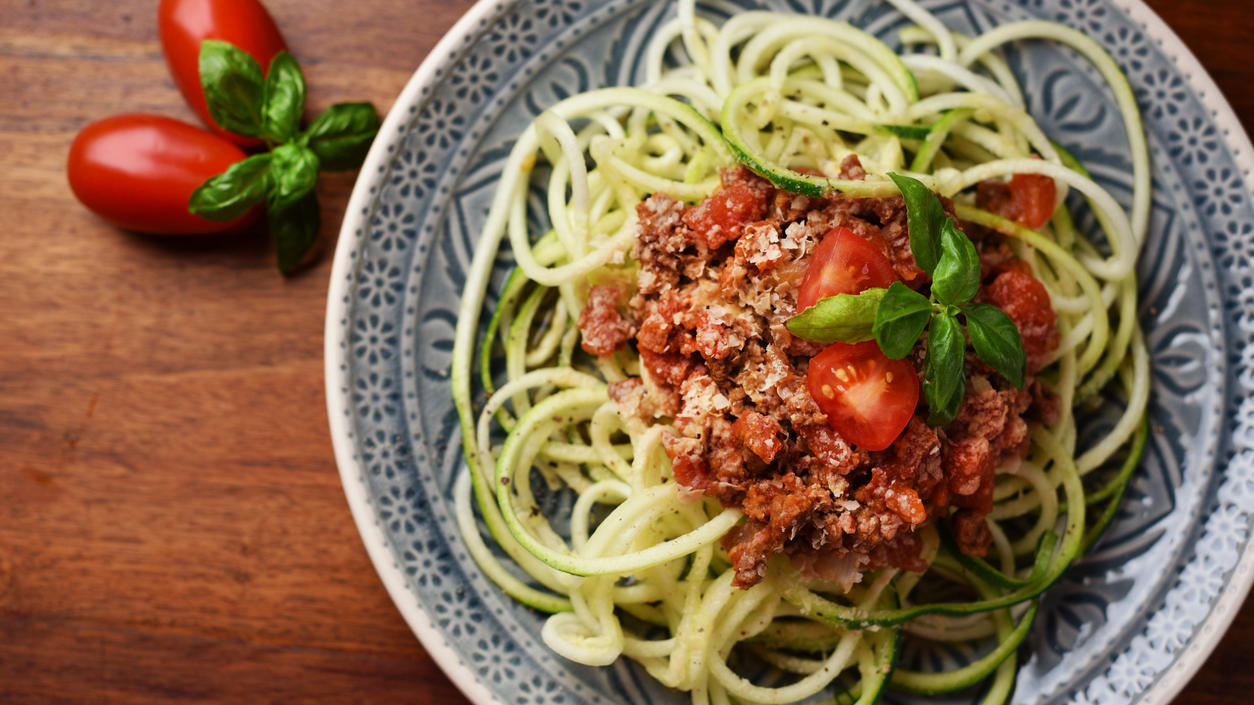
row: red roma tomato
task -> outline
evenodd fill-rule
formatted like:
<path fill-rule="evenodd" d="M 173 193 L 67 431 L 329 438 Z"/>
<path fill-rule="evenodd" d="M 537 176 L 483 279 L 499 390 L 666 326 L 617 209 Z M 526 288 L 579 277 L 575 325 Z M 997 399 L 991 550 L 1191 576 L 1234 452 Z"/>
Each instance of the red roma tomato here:
<path fill-rule="evenodd" d="M 236 135 L 217 126 L 210 117 L 199 76 L 199 58 L 201 42 L 206 39 L 216 39 L 228 42 L 253 56 L 266 72 L 272 57 L 287 46 L 268 10 L 257 0 L 161 0 L 158 10 L 159 32 L 167 64 L 176 84 L 187 102 L 206 124 L 216 132 L 242 146 L 250 147 L 262 144 L 261 140 Z"/>
<path fill-rule="evenodd" d="M 848 441 L 868 451 L 885 450 L 899 436 L 915 412 L 920 392 L 918 377 L 912 365 L 906 360 L 893 360 L 883 354 L 874 340 L 856 344 L 835 343 L 810 360 L 807 378 L 809 391 L 821 410 L 827 415 L 829 425 Z"/>
<path fill-rule="evenodd" d="M 246 156 L 239 147 L 201 128 L 168 117 L 140 114 L 125 114 L 104 119 L 88 125 L 76 137 L 70 149 L 67 168 L 69 183 L 77 198 L 94 213 L 120 227 L 145 233 L 174 234 L 218 233 L 234 229 L 252 220 L 254 212 L 228 222 L 210 221 L 187 211 L 191 193 L 208 178 L 220 173 Z"/>
<path fill-rule="evenodd" d="M 869 288 L 888 287 L 897 277 L 889 260 L 878 247 L 844 227 L 837 227 L 827 233 L 815 249 L 799 289 L 798 310 L 803 310 L 813 305 L 823 298 L 840 294 L 855 294 Z"/>
<path fill-rule="evenodd" d="M 1055 210 L 1057 193 L 1055 181 L 1050 177 L 1038 174 L 1014 174 L 1009 183 L 1009 187 L 1016 214 L 1016 219 L 1020 224 L 1032 229 L 1038 229 L 1050 220 Z"/>

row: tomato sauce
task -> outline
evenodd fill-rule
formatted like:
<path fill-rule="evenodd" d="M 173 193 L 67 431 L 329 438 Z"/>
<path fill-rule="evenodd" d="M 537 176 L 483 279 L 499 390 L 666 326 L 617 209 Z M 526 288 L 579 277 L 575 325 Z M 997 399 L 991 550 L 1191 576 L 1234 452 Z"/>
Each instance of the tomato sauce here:
<path fill-rule="evenodd" d="M 955 420 L 941 430 L 927 426 L 917 390 L 921 353 L 876 369 L 878 382 L 913 380 L 915 392 L 892 401 L 895 427 L 890 430 L 874 404 L 857 404 L 875 438 L 840 429 L 831 409 L 818 402 L 807 377 L 824 347 L 792 336 L 784 324 L 797 313 L 799 292 L 823 239 L 838 228 L 862 259 L 874 258 L 876 285 L 898 280 L 920 289 L 929 282 L 910 256 L 904 204 L 901 199 L 818 199 L 781 191 L 743 168 L 724 170 L 720 188 L 703 203 L 691 206 L 657 193 L 638 206 L 639 223 L 633 256 L 640 264 L 637 287 L 626 309 L 642 364 L 641 375 L 611 384 L 609 392 L 623 415 L 671 426 L 662 438 L 675 481 L 689 492 L 717 498 L 723 505 L 743 509 L 747 519 L 723 538 L 741 588 L 761 581 L 770 557 L 784 553 L 804 574 L 851 586 L 863 571 L 886 565 L 921 571 L 919 528 L 933 522 L 948 521 L 964 551 L 983 555 L 991 539 L 984 520 L 991 507 L 992 475 L 997 464 L 1026 451 L 1026 418 L 1053 400 L 1038 383 L 1020 392 L 969 356 L 967 399 Z M 1009 258 L 990 270 L 987 300 L 1002 301 L 1041 361 L 1058 342 L 1047 301 Z M 883 392 L 872 386 L 862 397 L 875 402 Z M 843 170 L 860 175 L 854 162 Z"/>

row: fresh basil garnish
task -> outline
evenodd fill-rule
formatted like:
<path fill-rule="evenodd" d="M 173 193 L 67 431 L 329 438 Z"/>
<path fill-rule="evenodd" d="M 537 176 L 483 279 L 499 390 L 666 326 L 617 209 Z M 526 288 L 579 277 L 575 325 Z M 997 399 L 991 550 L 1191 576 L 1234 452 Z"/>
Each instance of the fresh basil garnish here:
<path fill-rule="evenodd" d="M 287 207 L 281 208 L 267 207 L 267 217 L 271 236 L 274 242 L 279 270 L 284 273 L 291 272 L 300 266 L 309 250 L 316 241 L 320 226 L 320 209 L 316 194 L 310 190 L 302 197 Z"/>
<path fill-rule="evenodd" d="M 305 103 L 306 86 L 302 72 L 297 62 L 286 50 L 277 53 L 272 59 L 265 80 L 262 110 L 262 127 L 264 136 L 272 142 L 283 143 L 292 139 L 298 131 Z"/>
<path fill-rule="evenodd" d="M 229 221 L 242 215 L 255 205 L 266 200 L 271 187 L 270 172 L 271 154 L 265 153 L 249 157 L 228 167 L 226 171 L 207 180 L 193 192 L 189 200 L 189 210 L 207 219 L 217 221 Z"/>
<path fill-rule="evenodd" d="M 261 137 L 263 133 L 261 109 L 264 98 L 264 89 L 262 71 L 256 60 L 247 53 L 226 42 L 217 40 L 204 40 L 201 45 L 199 60 L 199 73 L 210 116 L 221 127 L 231 132 L 250 137 Z"/>
<path fill-rule="evenodd" d="M 318 159 L 310 149 L 294 143 L 288 143 L 276 147 L 272 153 L 272 180 L 274 185 L 269 196 L 269 203 L 274 208 L 283 209 L 300 199 L 312 190 L 316 182 L 319 164 Z"/>
<path fill-rule="evenodd" d="M 1020 390 L 1024 389 L 1026 373 L 1026 356 L 1020 332 L 1011 318 L 999 308 L 986 304 L 971 304 L 963 308 L 967 331 L 976 355 Z"/>
<path fill-rule="evenodd" d="M 786 326 L 794 335 L 813 342 L 826 344 L 839 341 L 850 343 L 863 342 L 874 338 L 873 326 L 876 321 L 877 310 L 883 310 L 879 303 L 887 291 L 882 288 L 870 288 L 858 294 L 841 294 L 825 298 L 787 321 Z"/>
<path fill-rule="evenodd" d="M 370 103 L 340 103 L 332 105 L 312 123 L 304 136 L 307 145 L 320 159 L 324 169 L 333 171 L 358 168 L 361 164 L 379 128 L 380 120 L 377 112 Z"/>
<path fill-rule="evenodd" d="M 946 313 L 934 314 L 929 327 L 926 359 L 924 365 L 924 390 L 929 409 L 928 424 L 934 426 L 942 426 L 953 420 L 960 409 L 965 391 L 965 360 L 966 340 L 960 324 L 955 317 Z"/>
<path fill-rule="evenodd" d="M 971 300 L 977 292 L 980 279 L 980 266 L 979 257 L 972 242 L 957 227 L 952 219 L 946 219 L 942 227 L 940 240 L 941 255 L 933 274 L 932 295 L 937 301 L 945 305 L 961 305 Z"/>
<path fill-rule="evenodd" d="M 875 313 L 873 330 L 875 338 L 884 354 L 893 359 L 900 359 L 909 354 L 929 322 L 932 306 L 928 298 L 899 282 L 894 282 L 887 290 Z"/>
<path fill-rule="evenodd" d="M 890 172 L 889 176 L 900 190 L 906 205 L 909 240 L 916 264 L 929 275 L 933 274 L 940 256 L 940 234 L 945 215 L 942 205 L 937 195 L 918 180 Z"/>

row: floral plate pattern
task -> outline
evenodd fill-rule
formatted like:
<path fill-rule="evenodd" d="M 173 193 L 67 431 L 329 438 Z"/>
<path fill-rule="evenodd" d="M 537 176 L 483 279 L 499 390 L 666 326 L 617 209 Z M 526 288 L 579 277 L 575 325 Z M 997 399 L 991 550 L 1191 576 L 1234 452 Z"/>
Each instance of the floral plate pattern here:
<path fill-rule="evenodd" d="M 600 670 L 571 664 L 550 653 L 539 639 L 541 616 L 508 600 L 478 570 L 465 551 L 451 514 L 452 484 L 463 463 L 448 377 L 459 292 L 499 171 L 515 136 L 541 110 L 574 92 L 640 80 L 644 45 L 675 8 L 645 0 L 482 0 L 448 33 L 412 78 L 383 125 L 353 193 L 335 256 L 326 322 L 326 377 L 331 431 L 344 488 L 367 550 L 401 613 L 438 663 L 476 704 L 686 703 L 626 661 Z M 1140 264 L 1141 314 L 1153 358 L 1152 432 L 1143 463 L 1107 536 L 1046 595 L 1018 681 L 1015 704 L 1167 703 L 1201 664 L 1239 608 L 1254 576 L 1254 215 L 1251 179 L 1254 149 L 1216 88 L 1178 39 L 1138 0 L 923 0 L 949 27 L 972 34 L 1008 21 L 1037 17 L 1070 24 L 1101 42 L 1127 73 L 1146 119 L 1155 187 L 1150 233 Z M 1029 109 L 1048 134 L 1068 147 L 1118 199 L 1130 197 L 1129 163 L 1119 116 L 1096 72 L 1069 50 L 1032 43 L 1010 47 L 1005 55 L 1028 92 Z M 847 19 L 893 44 L 903 18 L 875 0 L 739 0 L 701 4 L 714 17 L 754 6 Z"/>

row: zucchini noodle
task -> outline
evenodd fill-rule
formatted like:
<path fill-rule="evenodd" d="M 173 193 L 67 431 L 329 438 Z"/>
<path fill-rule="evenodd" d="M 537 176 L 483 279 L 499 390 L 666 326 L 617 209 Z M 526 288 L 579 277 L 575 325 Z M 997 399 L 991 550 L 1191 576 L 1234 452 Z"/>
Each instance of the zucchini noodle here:
<path fill-rule="evenodd" d="M 875 702 L 887 687 L 920 694 L 947 693 L 987 682 L 986 703 L 1004 703 L 1013 690 L 1017 649 L 1031 629 L 1039 596 L 1090 546 L 1113 516 L 1145 443 L 1150 378 L 1147 348 L 1136 319 L 1135 263 L 1148 223 L 1150 180 L 1147 146 L 1131 89 L 1111 57 L 1083 33 L 1045 21 L 1015 22 L 973 38 L 954 33 L 912 0 L 888 0 L 915 25 L 901 32 L 905 56 L 854 26 L 826 19 L 765 12 L 742 12 L 719 26 L 698 15 L 693 0 L 680 0 L 675 18 L 659 30 L 645 53 L 647 84 L 582 92 L 550 107 L 519 136 L 507 160 L 461 296 L 451 379 L 467 464 L 454 489 L 456 517 L 470 554 L 490 579 L 515 600 L 548 614 L 541 637 L 557 653 L 580 664 L 605 665 L 627 655 L 667 687 L 688 691 L 694 703 Z M 740 162 L 784 190 L 815 196 L 884 197 L 898 194 L 887 173 L 912 175 L 952 201 L 959 220 L 1000 232 L 1048 290 L 1058 317 L 1060 343 L 1039 378 L 1062 402 L 1055 425 L 1032 428 L 1029 456 L 998 469 L 990 525 L 993 541 L 988 561 L 961 553 L 942 527 L 920 529 L 929 570 L 924 576 L 887 568 L 870 571 L 849 590 L 803 576 L 778 559 L 758 585 L 740 590 L 720 539 L 742 519 L 741 511 L 680 490 L 661 442 L 665 427 L 619 416 L 606 385 L 641 372 L 630 348 L 596 360 L 577 354 L 578 320 L 590 283 L 633 280 L 638 204 L 657 191 L 692 204 L 707 198 L 719 184 L 719 169 Z M 1024 39 L 1054 41 L 1077 51 L 1103 75 L 1122 114 L 1131 159 L 1132 201 L 1128 212 L 1060 146 L 1050 141 L 1024 109 L 1023 92 L 997 49 Z M 1038 174 L 1055 180 L 1059 200 L 1052 220 L 1036 231 L 974 206 L 973 185 L 1016 174 Z M 936 672 L 893 667 L 912 639 L 967 646 L 971 655 L 963 666 Z M 498 251 L 507 240 L 517 266 L 489 315 L 487 303 Z M 1117 409 L 1098 438 L 1082 437 L 1076 411 L 1103 404 Z M 1092 240 L 1075 229 L 1065 196 L 1080 193 L 1101 229 Z M 542 182 L 549 233 L 528 228 L 529 191 Z M 857 154 L 867 178 L 840 179 L 840 162 Z"/>

